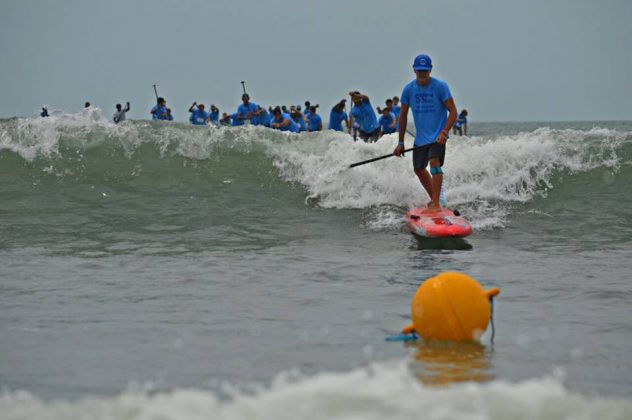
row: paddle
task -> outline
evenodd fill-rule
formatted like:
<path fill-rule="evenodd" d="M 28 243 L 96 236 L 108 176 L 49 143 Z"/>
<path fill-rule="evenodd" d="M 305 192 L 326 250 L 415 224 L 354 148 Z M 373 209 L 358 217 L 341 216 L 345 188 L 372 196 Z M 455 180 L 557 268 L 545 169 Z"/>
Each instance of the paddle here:
<path fill-rule="evenodd" d="M 156 85 L 155 83 L 153 86 L 155 92 L 156 100 L 158 100 L 158 95 Z"/>
<path fill-rule="evenodd" d="M 241 81 L 243 92 L 244 94 L 248 94 L 246 92 L 245 85 L 245 81 Z"/>
<path fill-rule="evenodd" d="M 391 154 L 378 157 L 374 158 L 364 161 L 355 163 L 350 165 L 349 168 L 351 168 L 365 164 L 388 158 L 394 156 L 396 156 L 395 155 L 391 153 Z M 401 153 L 403 153 L 415 150 L 421 147 L 411 147 L 413 148 L 406 149 Z M 406 128 L 406 132 L 412 136 L 414 137 L 416 136 L 412 133 L 407 129 Z"/>
<path fill-rule="evenodd" d="M 386 155 L 374 158 L 368 160 L 355 163 L 350 165 L 349 168 L 351 168 L 365 164 L 388 158 L 396 155 L 392 154 L 393 153 Z M 413 148 L 406 149 L 401 153 L 403 153 L 415 150 L 421 147 L 411 147 Z"/>

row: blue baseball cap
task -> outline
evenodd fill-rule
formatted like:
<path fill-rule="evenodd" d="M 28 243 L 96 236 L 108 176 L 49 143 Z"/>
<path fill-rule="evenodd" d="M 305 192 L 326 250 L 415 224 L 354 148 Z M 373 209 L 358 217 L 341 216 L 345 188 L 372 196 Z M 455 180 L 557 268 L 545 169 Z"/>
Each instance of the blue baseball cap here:
<path fill-rule="evenodd" d="M 419 54 L 415 59 L 413 63 L 413 69 L 416 70 L 431 70 L 432 68 L 432 61 L 430 57 L 428 55 L 424 54 Z"/>

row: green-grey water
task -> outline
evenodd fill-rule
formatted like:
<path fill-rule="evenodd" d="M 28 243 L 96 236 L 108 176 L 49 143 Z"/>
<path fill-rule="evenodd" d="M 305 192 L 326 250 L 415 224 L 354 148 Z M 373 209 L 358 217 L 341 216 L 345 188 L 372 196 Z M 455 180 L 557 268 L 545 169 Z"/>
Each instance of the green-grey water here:
<path fill-rule="evenodd" d="M 397 138 L 387 136 L 375 144 L 354 143 L 348 135 L 331 132 L 295 136 L 255 127 L 221 129 L 132 121 L 116 126 L 103 120 L 65 114 L 48 119 L 0 120 L 0 386 L 6 390 L 0 404 L 15 419 L 48 411 L 66 419 L 102 407 L 104 418 L 124 418 L 130 405 L 141 412 L 157 410 L 154 395 L 168 398 L 161 403 L 186 419 L 185 405 L 200 414 L 209 407 L 228 418 L 240 418 L 249 406 L 263 418 L 279 418 L 268 397 L 293 413 L 314 394 L 351 411 L 366 395 L 392 418 L 408 418 L 404 403 L 397 412 L 391 405 L 394 392 L 415 397 L 420 409 L 438 407 L 439 401 L 457 407 L 473 393 L 483 400 L 506 400 L 530 413 L 556 413 L 573 417 L 576 410 L 605 418 L 624 418 L 632 412 L 632 320 L 630 316 L 632 256 L 632 122 L 471 124 L 469 138 L 451 138 L 444 170 L 448 204 L 470 220 L 476 231 L 462 242 L 417 240 L 407 232 L 403 216 L 408 208 L 426 200 L 412 172 L 410 159 L 387 159 L 350 170 L 348 164 L 391 152 Z M 442 271 L 462 271 L 485 286 L 502 289 L 495 303 L 495 339 L 492 345 L 489 330 L 477 346 L 391 343 L 383 340 L 409 322 L 410 300 L 423 280 Z M 66 412 L 53 402 L 62 400 L 72 401 Z M 502 412 L 503 402 L 491 404 Z M 181 393 L 190 388 L 196 397 Z"/>

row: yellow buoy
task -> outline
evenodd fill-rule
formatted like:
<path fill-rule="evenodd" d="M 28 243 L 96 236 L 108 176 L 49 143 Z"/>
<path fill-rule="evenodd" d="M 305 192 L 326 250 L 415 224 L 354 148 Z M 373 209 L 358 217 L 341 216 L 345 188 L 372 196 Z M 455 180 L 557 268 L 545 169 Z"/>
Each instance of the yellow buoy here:
<path fill-rule="evenodd" d="M 427 279 L 418 289 L 413 299 L 411 307 L 411 317 L 413 322 L 402 330 L 406 335 L 414 331 L 426 340 L 442 340 L 465 341 L 478 340 L 485 331 L 490 319 L 490 298 L 499 294 L 500 290 L 496 287 L 485 292 L 477 281 L 463 273 L 453 272 L 444 272 L 434 277 Z"/>

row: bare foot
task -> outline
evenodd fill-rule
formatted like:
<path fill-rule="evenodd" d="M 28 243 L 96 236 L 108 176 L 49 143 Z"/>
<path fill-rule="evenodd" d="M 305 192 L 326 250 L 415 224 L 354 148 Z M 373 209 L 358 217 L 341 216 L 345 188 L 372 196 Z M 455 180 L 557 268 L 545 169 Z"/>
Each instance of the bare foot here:
<path fill-rule="evenodd" d="M 427 208 L 421 211 L 424 213 L 436 213 L 441 211 L 442 209 L 440 205 L 433 202 L 430 202 L 427 207 Z"/>

